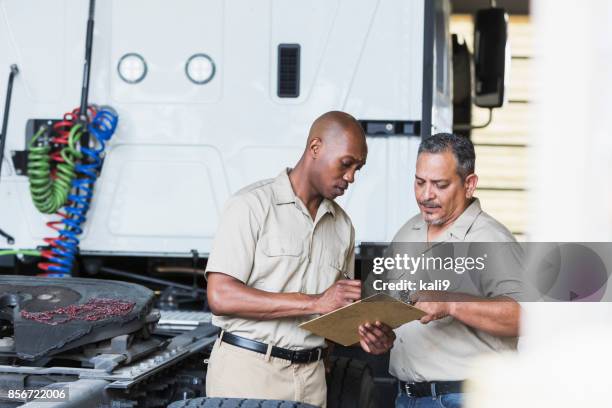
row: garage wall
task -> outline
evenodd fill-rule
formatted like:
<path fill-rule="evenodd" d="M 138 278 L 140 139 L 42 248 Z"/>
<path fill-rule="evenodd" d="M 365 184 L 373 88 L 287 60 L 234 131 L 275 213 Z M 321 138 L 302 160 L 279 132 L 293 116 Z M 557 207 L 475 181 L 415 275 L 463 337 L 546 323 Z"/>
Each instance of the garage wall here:
<path fill-rule="evenodd" d="M 530 144 L 530 128 L 533 122 L 532 105 L 535 84 L 532 79 L 533 61 L 532 27 L 529 16 L 511 16 L 509 23 L 509 35 L 511 47 L 511 63 L 507 101 L 503 108 L 494 110 L 492 123 L 486 128 L 472 131 L 472 138 L 476 151 L 476 171 L 479 177 L 479 187 L 477 192 L 484 210 L 496 218 L 510 229 L 519 240 L 526 240 L 527 218 L 528 148 Z M 453 15 L 451 19 L 451 33 L 455 33 L 465 39 L 471 51 L 473 50 L 473 17 L 469 15 Z M 486 122 L 489 110 L 473 107 L 473 124 L 480 124 Z"/>

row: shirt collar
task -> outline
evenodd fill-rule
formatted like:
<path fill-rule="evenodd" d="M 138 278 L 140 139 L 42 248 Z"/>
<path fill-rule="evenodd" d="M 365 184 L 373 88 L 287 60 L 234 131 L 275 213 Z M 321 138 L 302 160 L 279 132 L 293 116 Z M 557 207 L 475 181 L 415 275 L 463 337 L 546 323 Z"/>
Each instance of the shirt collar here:
<path fill-rule="evenodd" d="M 281 204 L 296 203 L 296 197 L 294 193 L 288 176 L 289 168 L 285 169 L 275 178 L 272 186 L 275 198 L 275 203 L 279 205 Z"/>
<path fill-rule="evenodd" d="M 443 239 L 452 235 L 462 241 L 464 240 L 468 232 L 476 219 L 482 211 L 480 203 L 478 198 L 474 198 L 472 202 L 448 229 L 441 235 L 439 239 Z M 427 226 L 423 218 L 421 216 L 412 228 L 414 230 L 422 230 L 427 231 Z"/>
<path fill-rule="evenodd" d="M 279 205 L 299 202 L 303 205 L 293 190 L 288 174 L 291 170 L 291 168 L 286 168 L 274 179 L 273 188 L 275 199 L 275 203 Z M 336 213 L 334 205 L 329 199 L 323 198 L 319 208 L 318 212 L 322 210 L 331 213 L 334 217 Z"/>
<path fill-rule="evenodd" d="M 474 223 L 476 219 L 482 211 L 479 200 L 478 198 L 474 198 L 473 202 L 472 202 L 449 228 L 449 233 L 461 240 L 465 240 L 466 235 Z"/>
<path fill-rule="evenodd" d="M 326 198 L 324 198 L 321 203 L 320 205 L 320 209 L 322 209 L 326 212 L 328 212 L 334 216 L 336 215 L 335 209 L 334 205 L 332 201 Z"/>

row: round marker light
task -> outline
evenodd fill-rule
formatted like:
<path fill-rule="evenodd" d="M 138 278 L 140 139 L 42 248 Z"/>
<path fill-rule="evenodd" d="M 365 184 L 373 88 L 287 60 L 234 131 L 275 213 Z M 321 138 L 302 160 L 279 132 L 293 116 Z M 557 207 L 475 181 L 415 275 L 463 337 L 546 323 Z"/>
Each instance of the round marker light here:
<path fill-rule="evenodd" d="M 141 82 L 145 77 L 147 73 L 147 66 L 145 60 L 141 55 L 134 53 L 129 53 L 122 56 L 117 65 L 117 70 L 120 78 L 125 82 L 131 84 L 135 84 Z"/>
<path fill-rule="evenodd" d="M 191 82 L 200 85 L 210 82 L 214 77 L 216 68 L 214 62 L 207 54 L 193 54 L 187 61 L 185 68 L 186 75 Z"/>

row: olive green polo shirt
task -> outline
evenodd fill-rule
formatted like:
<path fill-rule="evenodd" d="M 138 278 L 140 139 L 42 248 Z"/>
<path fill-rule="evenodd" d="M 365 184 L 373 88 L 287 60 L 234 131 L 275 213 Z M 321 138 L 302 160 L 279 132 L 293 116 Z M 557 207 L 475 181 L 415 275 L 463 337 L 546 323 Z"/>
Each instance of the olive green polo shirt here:
<path fill-rule="evenodd" d="M 424 325 L 417 321 L 406 324 L 396 330 L 397 338 L 391 351 L 390 362 L 390 373 L 401 380 L 418 382 L 425 381 L 443 381 L 466 380 L 470 368 L 476 357 L 486 353 L 516 350 L 517 337 L 497 337 L 467 326 L 458 320 L 449 316 Z M 435 248 L 439 243 L 456 242 L 480 242 L 484 243 L 501 242 L 510 243 L 506 245 L 488 246 L 492 252 L 498 249 L 495 254 L 489 254 L 489 260 L 497 259 L 485 273 L 468 276 L 468 274 L 458 275 L 452 285 L 457 285 L 457 292 L 465 292 L 473 295 L 489 297 L 505 296 L 518 300 L 522 292 L 521 279 L 521 249 L 510 232 L 500 223 L 482 210 L 478 199 L 475 199 L 452 225 L 432 242 L 429 248 Z M 398 232 L 393 240 L 394 243 L 427 242 L 427 226 L 420 213 L 407 222 Z"/>
<path fill-rule="evenodd" d="M 243 189 L 230 198 L 223 212 L 205 272 L 217 272 L 226 274 L 244 282 L 247 286 L 269 292 L 282 293 L 300 292 L 307 294 L 321 294 L 343 276 L 343 272 L 352 277 L 354 273 L 354 230 L 350 218 L 334 201 L 323 199 L 313 220 L 306 207 L 294 193 L 288 175 L 289 168 L 281 172 L 276 178 L 255 183 Z M 231 316 L 213 316 L 212 323 L 233 334 L 285 348 L 298 349 L 318 347 L 324 345 L 324 339 L 298 327 L 302 323 L 317 316 L 305 316 L 262 321 Z"/>

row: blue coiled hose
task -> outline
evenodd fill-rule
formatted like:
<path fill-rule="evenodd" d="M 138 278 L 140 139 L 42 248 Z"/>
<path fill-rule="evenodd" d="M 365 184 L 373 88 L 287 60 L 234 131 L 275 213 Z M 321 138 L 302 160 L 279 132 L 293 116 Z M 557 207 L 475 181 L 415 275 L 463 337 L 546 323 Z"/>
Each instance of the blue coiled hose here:
<path fill-rule="evenodd" d="M 103 109 L 98 111 L 88 126 L 88 130 L 98 146 L 94 150 L 82 145 L 81 152 L 84 157 L 83 162 L 76 165 L 75 170 L 78 176 L 72 182 L 73 193 L 68 196 L 68 203 L 64 208 L 65 217 L 62 222 L 65 226 L 59 232 L 60 238 L 56 242 L 56 246 L 50 249 L 54 256 L 48 259 L 53 263 L 48 266 L 48 271 L 70 274 L 72 269 L 75 257 L 78 252 L 79 240 L 78 236 L 83 232 L 82 224 L 86 221 L 86 216 L 93 196 L 94 186 L 99 173 L 106 144 L 114 134 L 118 121 L 118 115 L 109 109 Z"/>

